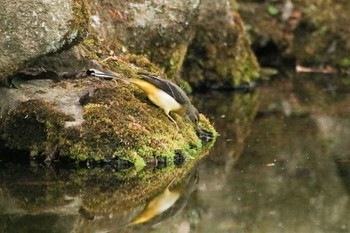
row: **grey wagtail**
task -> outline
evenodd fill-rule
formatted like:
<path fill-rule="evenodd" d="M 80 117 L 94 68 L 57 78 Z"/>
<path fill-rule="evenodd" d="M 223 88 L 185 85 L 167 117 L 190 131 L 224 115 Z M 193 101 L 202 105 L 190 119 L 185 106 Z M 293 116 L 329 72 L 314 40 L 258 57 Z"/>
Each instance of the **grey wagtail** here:
<path fill-rule="evenodd" d="M 197 126 L 199 119 L 199 113 L 197 109 L 192 105 L 190 99 L 186 94 L 179 86 L 172 82 L 151 74 L 139 72 L 139 77 L 137 78 L 126 79 L 121 77 L 117 74 L 108 74 L 94 69 L 90 69 L 86 72 L 90 75 L 103 78 L 108 78 L 112 79 L 115 78 L 120 79 L 124 81 L 133 83 L 146 93 L 151 102 L 162 109 L 163 109 L 166 115 L 176 126 L 178 128 L 177 122 L 170 116 L 170 112 L 174 112 L 180 115 L 186 114 L 195 125 Z"/>

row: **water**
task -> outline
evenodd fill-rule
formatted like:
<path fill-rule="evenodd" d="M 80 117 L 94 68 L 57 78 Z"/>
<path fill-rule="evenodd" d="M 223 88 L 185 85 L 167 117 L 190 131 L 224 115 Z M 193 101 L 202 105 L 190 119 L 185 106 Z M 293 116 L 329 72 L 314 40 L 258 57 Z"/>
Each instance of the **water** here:
<path fill-rule="evenodd" d="M 109 230 L 113 232 L 172 232 L 177 233 L 198 232 L 202 233 L 211 232 L 270 232 L 350 232 L 350 207 L 349 203 L 350 185 L 350 97 L 347 78 L 338 78 L 316 75 L 299 75 L 292 78 L 272 82 L 251 93 L 211 92 L 198 95 L 194 98 L 195 105 L 209 116 L 221 135 L 210 153 L 187 175 L 183 175 L 182 181 L 173 186 L 170 179 L 163 183 L 163 188 L 156 193 L 149 194 L 130 191 L 134 189 L 142 190 L 143 185 L 134 178 L 126 184 L 111 175 L 113 168 L 103 168 L 70 170 L 39 167 L 35 165 L 24 167 L 1 163 L 0 184 L 0 232 L 101 232 Z M 152 200 L 177 200 L 175 205 L 156 218 L 143 226 L 125 226 L 131 219 L 139 219 L 145 204 L 149 197 L 156 197 Z M 94 196 L 103 196 L 105 201 L 94 203 Z M 120 190 L 129 191 L 133 194 L 127 199 Z M 91 212 L 91 208 L 100 209 L 99 213 Z"/>

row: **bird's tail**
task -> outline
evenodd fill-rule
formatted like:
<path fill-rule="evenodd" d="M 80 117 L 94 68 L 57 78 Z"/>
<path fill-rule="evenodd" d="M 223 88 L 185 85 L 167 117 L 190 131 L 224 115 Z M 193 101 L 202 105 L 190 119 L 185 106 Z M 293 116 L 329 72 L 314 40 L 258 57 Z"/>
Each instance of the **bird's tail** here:
<path fill-rule="evenodd" d="M 86 74 L 92 76 L 109 80 L 116 79 L 121 80 L 127 83 L 130 83 L 130 81 L 125 78 L 122 77 L 118 74 L 111 71 L 105 72 L 94 69 L 88 69 L 86 72 Z"/>

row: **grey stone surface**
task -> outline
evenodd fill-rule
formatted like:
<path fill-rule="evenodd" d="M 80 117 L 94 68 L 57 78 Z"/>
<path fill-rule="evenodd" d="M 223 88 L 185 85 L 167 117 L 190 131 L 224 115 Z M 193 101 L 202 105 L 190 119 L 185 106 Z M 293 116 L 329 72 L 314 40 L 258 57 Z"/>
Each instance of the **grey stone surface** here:
<path fill-rule="evenodd" d="M 79 30 L 74 23 L 75 18 L 74 7 L 77 6 L 74 0 L 19 0 L 12 1 L 0 0 L 0 4 L 2 7 L 0 14 L 0 81 L 4 81 L 6 77 L 14 73 L 25 66 L 26 64 L 43 55 L 54 52 L 69 44 L 78 36 Z"/>

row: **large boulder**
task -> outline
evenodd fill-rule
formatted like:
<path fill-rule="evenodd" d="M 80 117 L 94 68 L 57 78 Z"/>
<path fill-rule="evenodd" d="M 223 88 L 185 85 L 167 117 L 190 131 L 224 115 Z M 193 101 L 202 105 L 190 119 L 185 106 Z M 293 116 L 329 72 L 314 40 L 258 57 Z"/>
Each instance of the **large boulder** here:
<path fill-rule="evenodd" d="M 144 93 L 132 84 L 98 79 L 91 77 L 84 77 L 74 80 L 63 80 L 56 82 L 46 79 L 23 81 L 18 88 L 0 88 L 0 135 L 6 146 L 13 149 L 29 151 L 33 156 L 44 155 L 49 160 L 60 160 L 67 157 L 79 161 L 112 161 L 129 163 L 140 169 L 146 165 L 161 162 L 172 165 L 178 158 L 180 160 L 197 156 L 204 146 L 200 139 L 196 134 L 195 128 L 187 117 L 174 116 L 181 130 L 180 132 L 164 113 L 161 109 L 151 104 Z M 201 115 L 200 128 L 204 128 L 214 134 L 214 129 L 210 127 L 207 119 Z"/>
<path fill-rule="evenodd" d="M 1 34 L 0 41 L 0 81 L 5 82 L 7 77 L 17 72 L 29 63 L 33 61 L 41 56 L 61 50 L 69 46 L 82 39 L 86 33 L 89 19 L 85 3 L 81 0 L 54 0 L 50 1 L 40 0 L 26 0 L 10 1 L 0 0 L 0 4 L 3 8 L 0 12 L 0 30 Z"/>
<path fill-rule="evenodd" d="M 199 88 L 234 88 L 250 83 L 255 79 L 259 77 L 259 65 L 255 57 L 250 48 L 250 42 L 246 33 L 243 22 L 238 14 L 234 12 L 231 5 L 228 0 L 221 0 L 217 1 L 203 0 L 201 3 L 199 17 L 196 29 L 196 34 L 188 49 L 182 74 L 184 78 L 189 81 L 192 86 Z"/>

